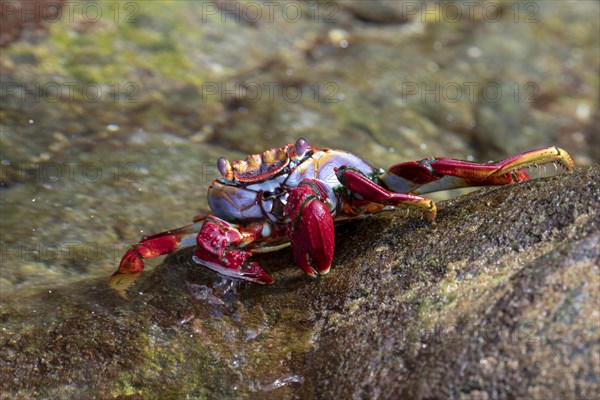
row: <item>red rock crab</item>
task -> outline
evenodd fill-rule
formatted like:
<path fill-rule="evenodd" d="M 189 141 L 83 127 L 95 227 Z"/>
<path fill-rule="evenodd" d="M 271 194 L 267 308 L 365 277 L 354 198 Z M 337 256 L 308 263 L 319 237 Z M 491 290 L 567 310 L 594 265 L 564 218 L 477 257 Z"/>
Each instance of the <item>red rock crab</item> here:
<path fill-rule="evenodd" d="M 195 246 L 193 261 L 225 276 L 257 283 L 272 283 L 273 279 L 255 262 L 248 260 L 252 254 L 277 250 L 291 244 L 295 261 L 304 272 L 313 277 L 327 273 L 331 267 L 334 251 L 334 225 L 393 207 L 409 207 L 422 210 L 430 221 L 436 218 L 436 207 L 433 201 L 421 195 L 426 193 L 463 187 L 501 185 L 524 181 L 530 178 L 523 168 L 548 163 L 557 163 L 569 171 L 574 168 L 573 160 L 567 152 L 555 146 L 522 153 L 498 162 L 484 164 L 439 157 L 433 157 L 394 165 L 386 170 L 374 168 L 357 156 L 345 151 L 312 147 L 302 138 L 295 143 L 247 156 L 245 160 L 231 162 L 222 156 L 217 163 L 221 177 L 214 180 L 208 191 L 208 200 L 212 213 L 195 216 L 192 224 L 160 233 L 145 236 L 124 255 L 117 270 L 110 279 L 111 286 L 122 291 L 133 282 L 144 268 L 144 259 L 171 253 L 183 247 Z"/>

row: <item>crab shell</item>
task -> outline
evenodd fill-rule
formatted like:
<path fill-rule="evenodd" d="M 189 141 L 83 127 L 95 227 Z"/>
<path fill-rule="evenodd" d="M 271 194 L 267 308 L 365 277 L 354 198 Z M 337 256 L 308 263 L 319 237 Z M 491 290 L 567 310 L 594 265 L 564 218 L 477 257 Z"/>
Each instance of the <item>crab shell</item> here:
<path fill-rule="evenodd" d="M 249 155 L 243 160 L 230 162 L 223 158 L 219 159 L 218 166 L 222 176 L 214 181 L 208 191 L 208 204 L 217 217 L 231 222 L 250 221 L 268 219 L 273 222 L 285 223 L 289 220 L 283 214 L 289 189 L 296 188 L 303 179 L 316 179 L 324 183 L 328 193 L 329 207 L 333 211 L 338 203 L 334 191 L 341 185 L 334 170 L 342 166 L 352 166 L 367 175 L 373 173 L 373 168 L 363 160 L 353 154 L 340 150 L 320 149 L 307 145 L 304 139 L 300 139 L 294 144 L 289 144 L 283 147 L 270 149 L 260 154 Z"/>

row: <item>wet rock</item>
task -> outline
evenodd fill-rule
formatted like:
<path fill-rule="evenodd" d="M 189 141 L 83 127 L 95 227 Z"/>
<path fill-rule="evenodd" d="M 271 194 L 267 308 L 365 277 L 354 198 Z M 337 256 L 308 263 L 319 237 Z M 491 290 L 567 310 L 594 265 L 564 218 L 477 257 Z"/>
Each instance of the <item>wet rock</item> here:
<path fill-rule="evenodd" d="M 434 225 L 400 212 L 382 214 L 340 228 L 336 238 L 336 255 L 331 274 L 318 280 L 307 278 L 293 263 L 288 249 L 256 258 L 277 281 L 269 286 L 242 285 L 233 293 L 230 286 L 218 302 L 196 294 L 212 285 L 211 297 L 220 295 L 214 274 L 191 264 L 189 250 L 178 252 L 153 269 L 149 268 L 124 301 L 107 287 L 104 278 L 4 297 L 0 305 L 0 365 L 2 398 L 54 397 L 151 398 L 177 397 L 346 398 L 376 397 L 451 398 L 592 398 L 598 395 L 599 292 L 598 261 L 600 257 L 598 203 L 600 197 L 599 166 L 592 166 L 567 174 L 504 187 L 486 189 L 439 204 L 439 219 Z"/>
<path fill-rule="evenodd" d="M 329 382 L 328 396 L 362 398 L 393 398 L 398 394 L 411 398 L 594 398 L 598 393 L 598 348 L 599 326 L 598 301 L 599 219 L 597 210 L 600 188 L 594 177 L 599 171 L 598 166 L 577 171 L 574 175 L 539 180 L 521 185 L 481 191 L 444 203 L 438 222 L 434 227 L 414 222 L 383 221 L 350 228 L 338 251 L 351 253 L 350 274 L 336 268 L 335 275 L 343 275 L 345 292 L 341 298 L 334 291 L 322 290 L 318 293 L 322 326 L 317 346 L 305 358 L 308 371 L 317 371 L 301 389 L 302 396 L 317 396 L 322 390 L 322 382 Z M 362 247 L 359 236 L 378 237 Z"/>

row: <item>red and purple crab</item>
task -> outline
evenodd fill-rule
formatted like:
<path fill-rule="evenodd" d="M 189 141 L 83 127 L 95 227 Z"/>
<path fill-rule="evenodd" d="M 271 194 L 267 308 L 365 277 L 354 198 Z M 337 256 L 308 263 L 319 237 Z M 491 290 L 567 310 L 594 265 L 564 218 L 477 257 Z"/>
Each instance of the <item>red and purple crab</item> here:
<path fill-rule="evenodd" d="M 519 154 L 498 162 L 484 164 L 439 157 L 430 157 L 422 160 L 396 164 L 386 170 L 374 168 L 357 156 L 345 151 L 312 147 L 302 138 L 295 143 L 268 150 L 261 154 L 250 155 L 244 160 L 231 162 L 222 156 L 216 163 L 221 176 L 214 181 L 208 191 L 208 202 L 213 213 L 198 215 L 190 225 L 146 236 L 123 256 L 118 269 L 110 279 L 110 285 L 119 290 L 125 290 L 144 269 L 144 259 L 171 253 L 183 247 L 195 246 L 193 261 L 225 276 L 256 283 L 272 283 L 273 279 L 255 262 L 249 260 L 252 254 L 277 250 L 291 244 L 295 261 L 304 272 L 313 277 L 327 273 L 332 263 L 334 252 L 334 225 L 374 213 L 390 207 L 409 207 L 422 210 L 430 221 L 436 218 L 436 207 L 433 201 L 421 195 L 426 193 L 463 187 L 501 185 L 524 181 L 530 178 L 523 168 L 548 163 L 557 163 L 569 171 L 574 168 L 573 160 L 567 152 L 557 147 L 550 147 Z"/>

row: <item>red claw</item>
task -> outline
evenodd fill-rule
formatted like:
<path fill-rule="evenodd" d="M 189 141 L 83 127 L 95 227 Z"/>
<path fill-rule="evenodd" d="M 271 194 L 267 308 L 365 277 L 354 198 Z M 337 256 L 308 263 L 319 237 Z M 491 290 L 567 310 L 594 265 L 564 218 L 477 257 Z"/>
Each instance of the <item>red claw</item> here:
<path fill-rule="evenodd" d="M 298 187 L 290 190 L 284 214 L 290 218 L 287 234 L 292 244 L 294 258 L 296 262 L 304 272 L 313 277 L 328 273 L 332 262 L 334 251 L 334 225 L 332 216 L 324 201 L 327 195 L 326 189 L 321 187 L 323 183 L 313 180 L 304 180 Z M 316 271 L 309 261 L 309 256 L 316 267 Z"/>
<path fill-rule="evenodd" d="M 119 293 L 122 297 L 127 298 L 127 290 L 136 280 L 144 268 L 144 263 L 140 255 L 137 251 L 137 249 L 131 249 L 126 252 L 121 261 L 118 270 L 113 274 L 109 280 L 109 285 Z M 139 247 L 144 247 L 140 245 Z"/>
<path fill-rule="evenodd" d="M 268 284 L 273 283 L 273 278 L 268 275 L 256 262 L 248 262 L 248 258 L 253 254 L 247 251 L 239 250 L 229 250 L 227 246 L 238 241 L 242 238 L 241 234 L 223 221 L 220 226 L 213 220 L 207 220 L 198 234 L 196 239 L 197 243 L 193 259 L 195 262 L 215 271 L 222 275 L 253 282 L 261 284 Z"/>
<path fill-rule="evenodd" d="M 144 247 L 139 245 L 138 248 L 128 250 L 121 260 L 118 271 L 120 271 L 132 274 L 142 272 L 144 268 L 144 263 L 137 250 Z"/>

